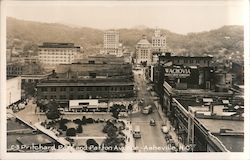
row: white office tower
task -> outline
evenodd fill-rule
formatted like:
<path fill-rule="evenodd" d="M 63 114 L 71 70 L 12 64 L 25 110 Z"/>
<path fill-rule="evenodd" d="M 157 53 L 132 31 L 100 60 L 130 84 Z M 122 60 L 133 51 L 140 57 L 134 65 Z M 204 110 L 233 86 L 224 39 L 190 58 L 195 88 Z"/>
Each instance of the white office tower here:
<path fill-rule="evenodd" d="M 75 58 L 79 55 L 80 51 L 80 47 L 78 46 L 76 46 L 72 43 L 52 43 L 46 42 L 39 46 L 38 56 L 40 63 L 48 66 L 49 65 L 68 64 L 70 64 L 74 62 Z"/>
<path fill-rule="evenodd" d="M 104 35 L 104 54 L 118 55 L 119 45 L 119 32 L 115 30 L 109 30 L 105 32 Z"/>
<path fill-rule="evenodd" d="M 150 65 L 152 61 L 151 43 L 147 40 L 146 36 L 142 36 L 144 37 L 137 43 L 136 48 L 136 63 L 139 64 L 143 62 L 147 62 L 147 65 Z"/>
<path fill-rule="evenodd" d="M 158 29 L 156 29 L 155 32 L 154 36 L 152 38 L 152 51 L 155 52 L 166 52 L 167 48 L 166 40 L 166 36 L 160 33 L 162 32 Z"/>

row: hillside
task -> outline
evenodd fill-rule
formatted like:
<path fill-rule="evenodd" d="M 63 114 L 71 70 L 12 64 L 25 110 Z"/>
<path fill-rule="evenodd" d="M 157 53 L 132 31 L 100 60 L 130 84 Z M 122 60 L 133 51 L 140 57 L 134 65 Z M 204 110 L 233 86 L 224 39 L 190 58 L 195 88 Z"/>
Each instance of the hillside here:
<path fill-rule="evenodd" d="M 22 46 L 25 46 L 27 49 L 43 42 L 72 42 L 82 46 L 86 54 L 93 54 L 98 52 L 102 46 L 103 42 L 103 35 L 104 31 L 96 29 L 84 27 L 78 28 L 70 27 L 62 24 L 48 23 L 44 23 L 20 20 L 13 18 L 7 17 L 7 46 L 13 45 L 15 39 L 19 39 Z M 167 44 L 170 51 L 178 54 L 201 55 L 205 53 L 214 55 L 218 56 L 218 52 L 221 57 L 225 55 L 239 55 L 243 53 L 243 26 L 225 26 L 218 29 L 204 32 L 194 33 L 190 33 L 186 35 L 177 34 L 161 28 L 162 33 L 167 34 Z M 154 32 L 154 29 L 148 28 L 143 28 L 119 29 L 120 35 L 120 41 L 127 47 L 133 50 L 137 42 L 143 35 L 147 36 L 149 41 L 151 41 L 151 38 Z"/>

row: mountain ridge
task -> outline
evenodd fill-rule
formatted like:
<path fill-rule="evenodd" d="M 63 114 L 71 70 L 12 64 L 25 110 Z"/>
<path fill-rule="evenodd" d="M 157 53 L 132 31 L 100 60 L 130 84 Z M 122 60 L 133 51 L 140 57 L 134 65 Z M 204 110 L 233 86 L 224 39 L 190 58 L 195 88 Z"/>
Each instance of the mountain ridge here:
<path fill-rule="evenodd" d="M 86 54 L 94 54 L 99 52 L 103 45 L 103 34 L 105 30 L 102 30 L 89 27 L 74 27 L 63 24 L 57 23 L 37 22 L 26 20 L 21 20 L 11 17 L 7 17 L 7 46 L 13 45 L 13 39 L 19 39 L 23 45 L 37 45 L 43 42 L 69 42 L 74 43 L 83 47 Z M 185 34 L 180 34 L 172 32 L 166 29 L 159 28 L 161 31 L 161 33 L 166 35 L 167 41 L 168 50 L 177 54 L 189 54 L 200 55 L 205 53 L 213 55 L 224 50 L 222 54 L 243 53 L 244 30 L 243 26 L 231 25 L 229 26 L 223 26 L 219 28 L 208 31 L 198 32 Z M 146 35 L 149 41 L 151 42 L 151 38 L 154 33 L 154 29 L 145 27 L 144 25 L 139 25 L 144 27 L 136 28 L 125 28 L 117 29 L 120 34 L 120 42 L 132 51 L 134 51 L 135 46 L 142 36 L 142 35 Z"/>

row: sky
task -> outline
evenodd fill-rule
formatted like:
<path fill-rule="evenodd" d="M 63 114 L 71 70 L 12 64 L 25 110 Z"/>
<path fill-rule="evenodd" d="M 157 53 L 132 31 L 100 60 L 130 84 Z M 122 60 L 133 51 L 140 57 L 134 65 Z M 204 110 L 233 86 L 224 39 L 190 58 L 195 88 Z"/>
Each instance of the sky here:
<path fill-rule="evenodd" d="M 191 32 L 196 32 L 207 31 L 212 29 L 216 29 L 225 25 L 244 25 L 244 10 L 243 8 L 244 4 L 243 0 L 227 1 L 218 0 L 206 1 L 188 1 L 182 0 L 180 1 L 108 1 L 110 2 L 104 1 L 77 1 L 73 2 L 65 1 L 40 1 L 30 2 L 32 1 L 16 2 L 11 1 L 6 3 L 5 11 L 7 16 L 25 20 L 54 23 L 61 23 L 73 26 L 84 27 L 89 27 L 103 29 L 132 28 L 138 26 L 145 26 L 153 28 L 162 28 L 167 29 L 173 32 L 184 34 Z"/>

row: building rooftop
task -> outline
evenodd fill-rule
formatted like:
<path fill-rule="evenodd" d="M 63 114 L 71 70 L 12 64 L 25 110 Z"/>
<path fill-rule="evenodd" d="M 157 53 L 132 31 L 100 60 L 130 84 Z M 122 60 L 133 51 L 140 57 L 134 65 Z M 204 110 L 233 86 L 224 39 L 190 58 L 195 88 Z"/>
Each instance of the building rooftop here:
<path fill-rule="evenodd" d="M 212 133 L 220 133 L 220 129 L 230 129 L 232 133 L 233 132 L 238 133 L 243 133 L 244 131 L 244 121 L 227 120 L 210 119 L 204 119 L 198 118 L 201 123 Z"/>
<path fill-rule="evenodd" d="M 80 50 L 80 47 L 78 46 L 74 46 L 74 43 L 56 43 L 48 42 L 44 42 L 43 45 L 40 45 L 39 48 L 79 48 Z"/>
<path fill-rule="evenodd" d="M 40 145 L 38 144 L 44 145 L 49 144 L 57 142 L 48 136 L 42 133 L 37 133 L 33 132 L 36 130 L 30 126 L 29 126 L 27 122 L 25 122 L 17 117 L 11 114 L 7 114 L 7 150 L 9 151 L 13 151 L 13 145 L 28 145 L 26 146 L 35 145 Z M 27 152 L 28 151 L 32 152 L 32 150 L 26 149 Z M 25 149 L 20 149 L 22 148 L 18 149 L 24 151 Z M 18 152 L 19 151 L 14 149 L 14 151 Z"/>
<path fill-rule="evenodd" d="M 244 147 L 244 120 L 237 115 L 237 110 L 228 112 L 224 111 L 224 109 L 228 109 L 228 103 L 232 102 L 226 99 L 205 98 L 198 100 L 195 98 L 192 98 L 188 99 L 178 99 L 178 102 L 180 102 L 186 110 L 190 109 L 192 113 L 194 113 L 195 116 L 198 121 L 214 136 L 222 143 L 222 145 L 226 147 L 226 149 L 232 152 L 242 152 Z M 211 111 L 211 107 L 209 104 L 213 104 L 213 108 Z"/>
<path fill-rule="evenodd" d="M 142 39 L 138 41 L 137 45 L 151 45 L 151 43 L 147 40 L 145 36 L 144 35 Z"/>
<path fill-rule="evenodd" d="M 20 142 L 22 144 L 30 146 L 31 145 L 37 145 L 42 144 L 40 145 L 50 144 L 55 142 L 56 141 L 44 134 L 38 134 L 36 135 L 24 135 L 17 138 L 18 142 Z"/>
<path fill-rule="evenodd" d="M 234 152 L 243 152 L 244 144 L 244 121 L 240 121 L 224 120 L 206 119 L 202 119 L 198 118 L 198 119 L 203 125 L 207 129 L 222 142 L 222 143 L 229 151 Z"/>
<path fill-rule="evenodd" d="M 244 137 L 242 136 L 233 135 L 229 136 L 224 135 L 222 136 L 217 135 L 216 137 L 220 140 L 229 151 L 234 152 L 243 152 L 244 146 Z"/>
<path fill-rule="evenodd" d="M 123 81 L 109 81 L 105 82 L 101 81 L 93 81 L 95 80 L 82 82 L 78 81 L 72 81 L 74 80 L 69 81 L 61 80 L 63 81 L 57 80 L 59 81 L 44 81 L 40 83 L 39 83 L 36 85 L 40 87 L 45 86 L 59 86 L 57 87 L 62 86 L 70 86 L 74 87 L 81 86 L 111 86 L 109 85 L 116 86 L 126 86 L 130 85 L 132 86 L 134 85 L 132 81 L 127 81 L 126 83 L 123 79 Z"/>

